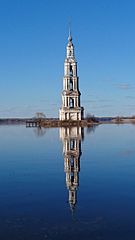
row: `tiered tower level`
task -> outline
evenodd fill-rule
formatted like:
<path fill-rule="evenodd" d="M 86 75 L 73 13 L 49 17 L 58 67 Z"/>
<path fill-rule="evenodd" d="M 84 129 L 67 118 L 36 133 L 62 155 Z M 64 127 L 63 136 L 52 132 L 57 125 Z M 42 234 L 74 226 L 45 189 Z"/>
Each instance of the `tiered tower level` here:
<path fill-rule="evenodd" d="M 62 106 L 59 113 L 59 119 L 62 120 L 82 120 L 84 116 L 84 110 L 82 106 L 81 108 L 80 101 L 80 96 L 81 94 L 79 90 L 79 78 L 77 75 L 77 63 L 75 57 L 74 50 L 74 46 L 72 42 L 72 38 L 70 30 L 69 29 L 69 34 L 67 48 L 66 58 L 64 64 L 64 74 L 63 83 L 62 102 Z"/>

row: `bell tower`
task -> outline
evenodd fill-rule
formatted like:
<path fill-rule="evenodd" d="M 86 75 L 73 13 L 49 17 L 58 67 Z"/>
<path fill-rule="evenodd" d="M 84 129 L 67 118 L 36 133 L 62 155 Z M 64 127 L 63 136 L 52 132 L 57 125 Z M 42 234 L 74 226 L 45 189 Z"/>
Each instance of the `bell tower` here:
<path fill-rule="evenodd" d="M 79 90 L 79 78 L 77 74 L 77 63 L 75 57 L 74 50 L 74 46 L 72 42 L 72 38 L 70 28 L 69 30 L 69 34 L 67 48 L 66 56 L 64 64 L 64 75 L 63 82 L 62 101 L 62 106 L 59 112 L 59 119 L 62 120 L 82 120 L 84 116 L 84 110 L 82 106 L 81 108 L 80 101 L 80 96 L 81 94 Z"/>

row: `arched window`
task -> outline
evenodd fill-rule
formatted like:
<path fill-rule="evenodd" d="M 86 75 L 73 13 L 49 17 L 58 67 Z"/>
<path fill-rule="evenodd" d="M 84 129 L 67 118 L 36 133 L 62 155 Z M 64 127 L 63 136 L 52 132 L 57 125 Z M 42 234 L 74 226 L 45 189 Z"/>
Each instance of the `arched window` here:
<path fill-rule="evenodd" d="M 71 183 L 74 183 L 74 172 L 71 172 Z"/>
<path fill-rule="evenodd" d="M 74 150 L 75 146 L 75 140 L 73 138 L 70 142 L 70 149 L 73 150 Z"/>
<path fill-rule="evenodd" d="M 70 70 L 69 75 L 72 76 L 73 76 L 73 72 L 72 65 L 70 65 Z"/>
<path fill-rule="evenodd" d="M 70 89 L 72 92 L 73 88 L 73 81 L 74 80 L 70 79 Z"/>
<path fill-rule="evenodd" d="M 70 98 L 70 108 L 74 108 L 74 99 L 72 98 Z"/>
<path fill-rule="evenodd" d="M 71 155 L 70 162 L 71 167 L 74 167 L 74 157 L 72 156 Z"/>

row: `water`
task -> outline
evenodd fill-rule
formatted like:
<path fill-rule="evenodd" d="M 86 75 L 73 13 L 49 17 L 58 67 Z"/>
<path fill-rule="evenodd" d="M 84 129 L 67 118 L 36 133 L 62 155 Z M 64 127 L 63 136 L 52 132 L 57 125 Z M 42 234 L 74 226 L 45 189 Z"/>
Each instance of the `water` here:
<path fill-rule="evenodd" d="M 111 125 L 101 125 L 95 128 L 83 129 L 79 128 L 65 129 L 41 129 L 25 128 L 25 126 L 0 126 L 0 239 L 5 240 L 42 240 L 46 239 L 51 240 L 81 239 L 88 240 L 97 240 L 101 239 L 110 240 L 130 240 L 135 239 L 135 151 L 134 142 L 135 144 L 135 125 Z"/>

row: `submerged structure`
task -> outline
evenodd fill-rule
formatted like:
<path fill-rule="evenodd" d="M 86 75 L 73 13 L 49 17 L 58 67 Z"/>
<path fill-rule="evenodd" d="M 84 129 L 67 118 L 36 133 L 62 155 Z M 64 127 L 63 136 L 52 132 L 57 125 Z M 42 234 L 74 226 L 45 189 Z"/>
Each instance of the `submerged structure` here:
<path fill-rule="evenodd" d="M 59 119 L 62 120 L 82 120 L 84 116 L 84 109 L 85 108 L 81 107 L 80 100 L 80 96 L 81 94 L 79 90 L 79 78 L 77 74 L 77 63 L 75 57 L 74 50 L 74 46 L 72 42 L 72 39 L 71 32 L 69 29 L 69 34 L 67 48 L 66 57 L 64 65 L 64 75 L 63 82 L 62 101 L 62 106 L 59 112 Z"/>

